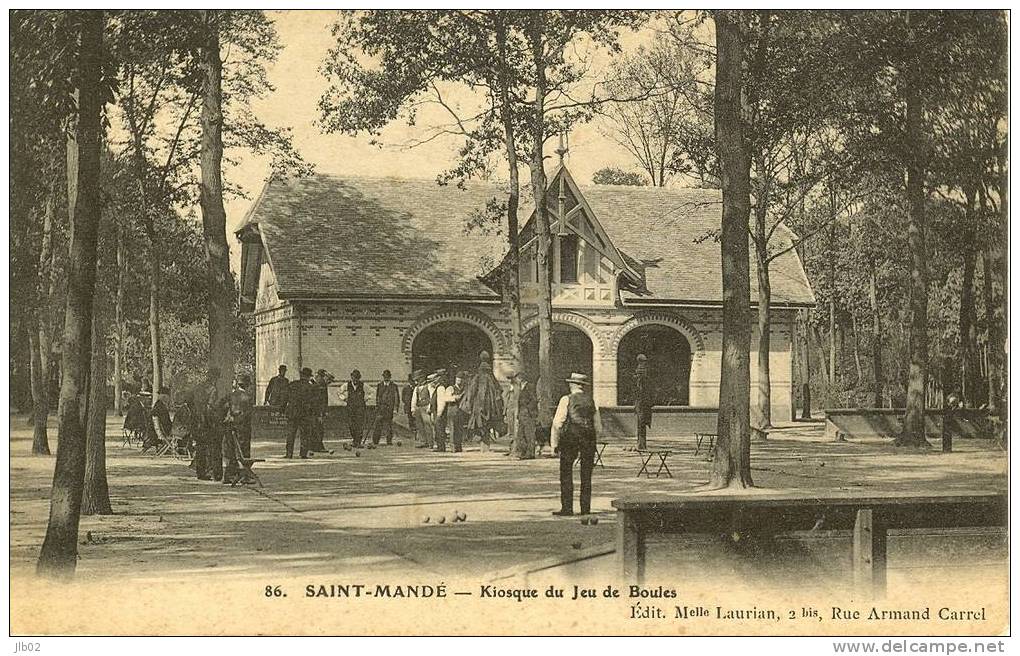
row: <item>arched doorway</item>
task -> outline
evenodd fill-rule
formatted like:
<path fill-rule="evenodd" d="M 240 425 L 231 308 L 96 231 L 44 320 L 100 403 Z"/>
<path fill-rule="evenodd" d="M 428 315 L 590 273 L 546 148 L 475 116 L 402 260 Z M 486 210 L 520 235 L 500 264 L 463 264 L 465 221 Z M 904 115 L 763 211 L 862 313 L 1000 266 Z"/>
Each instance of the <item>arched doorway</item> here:
<path fill-rule="evenodd" d="M 618 404 L 623 406 L 634 405 L 634 374 L 639 353 L 647 356 L 648 379 L 653 405 L 689 405 L 689 386 L 691 367 L 691 347 L 684 335 L 673 328 L 665 325 L 652 324 L 636 327 L 621 338 L 617 354 L 617 378 Z"/>
<path fill-rule="evenodd" d="M 591 340 L 583 331 L 569 324 L 553 323 L 551 353 L 553 376 L 552 391 L 555 400 L 570 391 L 564 380 L 572 373 L 581 373 L 587 375 L 592 381 L 593 367 L 593 346 Z M 525 333 L 523 346 L 525 366 L 533 381 L 537 379 L 539 368 L 539 332 L 537 326 Z"/>
<path fill-rule="evenodd" d="M 483 350 L 493 354 L 492 340 L 477 326 L 461 321 L 443 321 L 428 326 L 416 335 L 412 343 L 411 356 L 412 370 L 421 370 L 429 372 L 445 367 L 451 374 L 460 369 L 474 370 L 477 366 L 479 353 Z"/>

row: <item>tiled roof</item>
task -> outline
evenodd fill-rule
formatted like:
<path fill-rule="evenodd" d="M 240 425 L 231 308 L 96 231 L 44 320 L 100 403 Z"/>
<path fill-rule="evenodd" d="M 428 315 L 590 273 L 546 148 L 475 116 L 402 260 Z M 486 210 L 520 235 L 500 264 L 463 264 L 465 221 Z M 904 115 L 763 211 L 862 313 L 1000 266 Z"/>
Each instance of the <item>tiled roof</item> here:
<path fill-rule="evenodd" d="M 275 273 L 280 294 L 283 298 L 428 296 L 494 300 L 498 295 L 478 279 L 501 260 L 506 248 L 504 235 L 466 229 L 467 222 L 492 200 L 503 201 L 507 190 L 496 183 L 470 182 L 463 188 L 439 185 L 433 180 L 386 178 L 340 178 L 318 175 L 307 178 L 271 180 L 244 222 L 257 224 Z M 721 205 L 718 191 L 646 187 L 592 186 L 580 189 L 612 241 L 645 276 L 647 291 L 639 296 L 625 291 L 624 299 L 703 302 L 721 302 L 720 248 L 713 238 L 698 240 L 719 227 Z M 774 303 L 813 303 L 813 298 L 798 257 L 792 252 L 778 258 L 771 267 Z M 531 203 L 521 203 L 522 223 L 531 213 Z M 754 300 L 756 285 L 752 263 L 751 289 Z M 789 233 L 780 228 L 782 240 L 789 240 Z"/>

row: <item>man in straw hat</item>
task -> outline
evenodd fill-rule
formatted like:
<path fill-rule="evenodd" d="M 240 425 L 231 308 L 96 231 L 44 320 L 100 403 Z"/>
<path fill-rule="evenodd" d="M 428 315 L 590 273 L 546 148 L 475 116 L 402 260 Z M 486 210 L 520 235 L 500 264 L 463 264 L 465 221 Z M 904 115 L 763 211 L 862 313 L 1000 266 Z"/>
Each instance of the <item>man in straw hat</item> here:
<path fill-rule="evenodd" d="M 551 446 L 558 452 L 560 460 L 560 485 L 561 509 L 552 513 L 557 516 L 573 516 L 573 463 L 580 455 L 580 514 L 589 514 L 591 502 L 591 480 L 596 449 L 596 441 L 601 430 L 601 417 L 590 391 L 590 381 L 588 376 L 573 372 L 566 380 L 571 391 L 561 398 L 553 418 L 551 430 Z"/>

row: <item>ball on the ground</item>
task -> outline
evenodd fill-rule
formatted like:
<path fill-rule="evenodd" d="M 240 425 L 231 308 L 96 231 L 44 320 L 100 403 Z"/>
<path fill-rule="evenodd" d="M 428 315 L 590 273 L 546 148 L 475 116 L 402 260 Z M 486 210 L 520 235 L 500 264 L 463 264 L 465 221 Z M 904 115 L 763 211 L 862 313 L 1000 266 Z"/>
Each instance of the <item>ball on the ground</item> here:
<path fill-rule="evenodd" d="M 590 524 L 593 525 L 593 526 L 598 524 L 599 520 L 597 517 L 591 517 L 590 520 Z"/>
<path fill-rule="evenodd" d="M 360 457 L 360 451 L 355 451 L 355 455 L 356 457 Z"/>
<path fill-rule="evenodd" d="M 589 525 L 589 518 L 585 517 L 580 519 L 580 523 L 583 525 Z"/>
<path fill-rule="evenodd" d="M 396 443 L 396 446 L 402 446 L 402 441 L 398 440 Z"/>
<path fill-rule="evenodd" d="M 573 542 L 571 546 L 575 549 L 580 549 L 582 545 L 582 543 L 580 542 Z"/>
<path fill-rule="evenodd" d="M 438 519 L 438 523 L 440 524 L 444 524 L 446 522 L 446 518 L 447 517 L 443 516 Z"/>
<path fill-rule="evenodd" d="M 467 515 L 465 512 L 461 512 L 458 517 L 459 521 L 464 522 L 467 520 Z"/>
<path fill-rule="evenodd" d="M 425 516 L 421 522 L 426 524 L 431 522 L 431 517 L 429 516 Z"/>

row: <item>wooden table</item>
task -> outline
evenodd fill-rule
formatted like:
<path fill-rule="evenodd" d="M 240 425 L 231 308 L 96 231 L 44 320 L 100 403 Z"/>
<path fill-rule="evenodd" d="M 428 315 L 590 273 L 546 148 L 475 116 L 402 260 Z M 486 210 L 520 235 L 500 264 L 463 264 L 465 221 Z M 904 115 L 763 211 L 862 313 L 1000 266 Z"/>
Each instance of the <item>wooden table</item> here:
<path fill-rule="evenodd" d="M 626 582 L 641 583 L 645 579 L 646 537 L 651 534 L 734 535 L 775 536 L 795 531 L 844 530 L 852 533 L 852 577 L 855 588 L 862 597 L 881 596 L 885 592 L 887 537 L 888 529 L 920 528 L 1007 527 L 1007 493 L 1003 491 L 945 491 L 915 494 L 905 491 L 878 492 L 806 490 L 774 493 L 698 493 L 631 496 L 613 500 L 612 504 L 618 511 L 617 534 L 617 556 L 621 573 Z"/>

